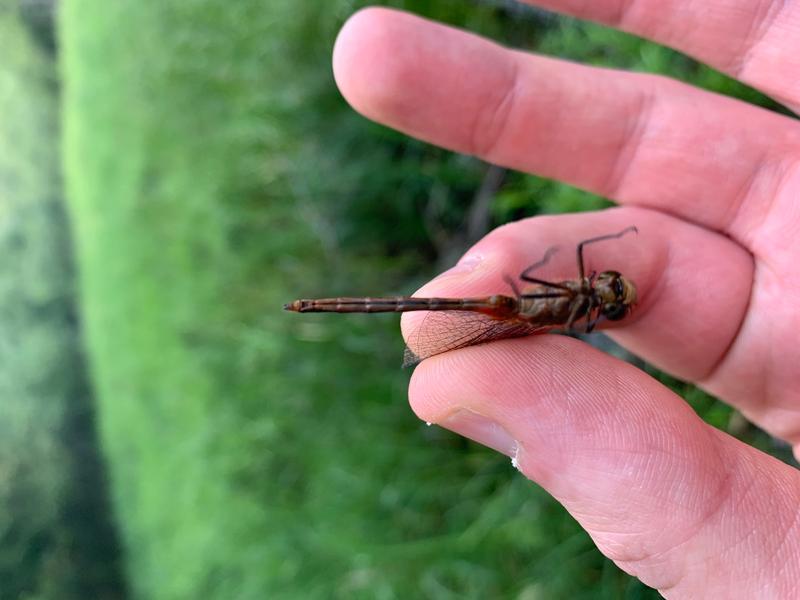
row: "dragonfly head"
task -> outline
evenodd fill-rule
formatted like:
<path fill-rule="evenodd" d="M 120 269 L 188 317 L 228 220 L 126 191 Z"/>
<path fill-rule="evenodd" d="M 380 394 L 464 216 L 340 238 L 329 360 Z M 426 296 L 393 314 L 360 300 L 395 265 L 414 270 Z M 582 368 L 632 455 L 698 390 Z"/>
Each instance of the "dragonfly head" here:
<path fill-rule="evenodd" d="M 600 313 L 609 320 L 616 321 L 623 319 L 630 311 L 637 301 L 636 289 L 633 283 L 616 271 L 606 271 L 599 274 L 593 284 L 594 291 L 600 302 Z"/>

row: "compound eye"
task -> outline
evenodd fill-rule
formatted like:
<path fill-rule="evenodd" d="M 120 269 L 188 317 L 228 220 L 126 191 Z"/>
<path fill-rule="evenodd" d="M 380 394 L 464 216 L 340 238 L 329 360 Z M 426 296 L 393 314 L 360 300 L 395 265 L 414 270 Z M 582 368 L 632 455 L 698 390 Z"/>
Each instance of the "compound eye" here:
<path fill-rule="evenodd" d="M 603 315 L 607 318 L 612 321 L 617 321 L 623 319 L 627 313 L 627 309 L 625 305 L 621 303 L 609 303 L 603 305 L 602 310 Z"/>
<path fill-rule="evenodd" d="M 620 278 L 616 278 L 613 283 L 613 290 L 617 298 L 622 298 L 624 294 L 624 291 L 621 279 Z"/>

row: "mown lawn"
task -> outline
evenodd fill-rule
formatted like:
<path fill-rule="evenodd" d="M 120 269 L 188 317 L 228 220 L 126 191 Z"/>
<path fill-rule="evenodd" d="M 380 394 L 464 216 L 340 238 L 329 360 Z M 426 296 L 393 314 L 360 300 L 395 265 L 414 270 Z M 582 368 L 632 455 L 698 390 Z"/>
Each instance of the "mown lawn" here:
<path fill-rule="evenodd" d="M 125 543 L 129 580 L 138 597 L 157 598 L 589 598 L 656 597 L 604 560 L 565 512 L 497 455 L 417 422 L 405 405 L 406 373 L 399 371 L 401 344 L 394 318 L 334 318 L 283 314 L 281 304 L 299 295 L 411 291 L 407 257 L 353 252 L 331 210 L 342 198 L 327 194 L 335 177 L 348 178 L 349 185 L 405 194 L 393 181 L 378 184 L 354 166 L 369 153 L 386 157 L 386 168 L 422 150 L 352 116 L 336 97 L 326 61 L 337 26 L 354 5 L 344 0 L 311 7 L 289 1 L 174 0 L 158 3 L 69 0 L 63 2 L 61 28 L 67 190 L 77 246 L 82 304 L 104 449 L 111 465 L 115 510 Z M 515 215 L 532 184 L 501 196 L 498 206 Z M 446 2 L 433 2 L 431 11 L 460 13 Z M 430 166 L 421 160 L 403 167 L 416 171 Z M 578 198 L 570 191 L 561 208 Z"/>

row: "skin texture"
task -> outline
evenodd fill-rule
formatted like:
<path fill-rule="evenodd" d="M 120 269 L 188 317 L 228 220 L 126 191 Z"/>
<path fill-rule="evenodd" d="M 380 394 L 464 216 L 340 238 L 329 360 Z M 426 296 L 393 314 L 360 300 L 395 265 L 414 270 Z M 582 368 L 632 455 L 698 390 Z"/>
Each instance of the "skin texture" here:
<path fill-rule="evenodd" d="M 420 289 L 418 296 L 481 295 L 508 291 L 502 274 L 516 275 L 554 244 L 563 247 L 537 276 L 560 279 L 576 275 L 574 248 L 577 241 L 636 225 L 641 233 L 587 247 L 587 269 L 618 269 L 637 284 L 640 301 L 634 313 L 610 333 L 617 341 L 662 369 L 696 383 L 736 407 L 762 428 L 800 448 L 800 285 L 796 267 L 800 243 L 800 122 L 665 78 L 589 67 L 510 50 L 478 37 L 400 12 L 375 8 L 356 13 L 342 29 L 334 53 L 334 75 L 343 94 L 355 109 L 368 117 L 419 138 L 505 166 L 555 178 L 613 198 L 621 207 L 597 213 L 534 218 L 500 227 L 474 246 L 456 267 Z M 417 415 L 511 455 L 519 469 L 564 504 L 608 557 L 668 597 L 800 598 L 800 473 L 706 425 L 678 397 L 640 371 L 575 340 L 559 336 L 535 336 L 461 349 L 423 361 L 410 380 L 410 402 Z M 763 90 L 794 109 L 800 108 L 800 2 L 747 0 L 547 0 L 537 5 L 616 26 L 674 47 Z M 406 334 L 419 315 L 404 316 Z"/>

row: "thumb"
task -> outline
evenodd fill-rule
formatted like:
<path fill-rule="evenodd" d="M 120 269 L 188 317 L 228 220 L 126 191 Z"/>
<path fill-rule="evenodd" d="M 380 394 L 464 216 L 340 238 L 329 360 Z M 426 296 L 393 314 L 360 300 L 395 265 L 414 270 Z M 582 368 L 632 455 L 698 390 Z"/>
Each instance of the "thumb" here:
<path fill-rule="evenodd" d="M 707 425 L 676 395 L 639 370 L 568 337 L 535 336 L 467 348 L 428 359 L 418 366 L 410 383 L 410 401 L 417 415 L 510 455 L 521 472 L 551 493 L 586 529 L 602 552 L 626 571 L 669 597 L 800 597 L 800 477 L 794 469 Z"/>

